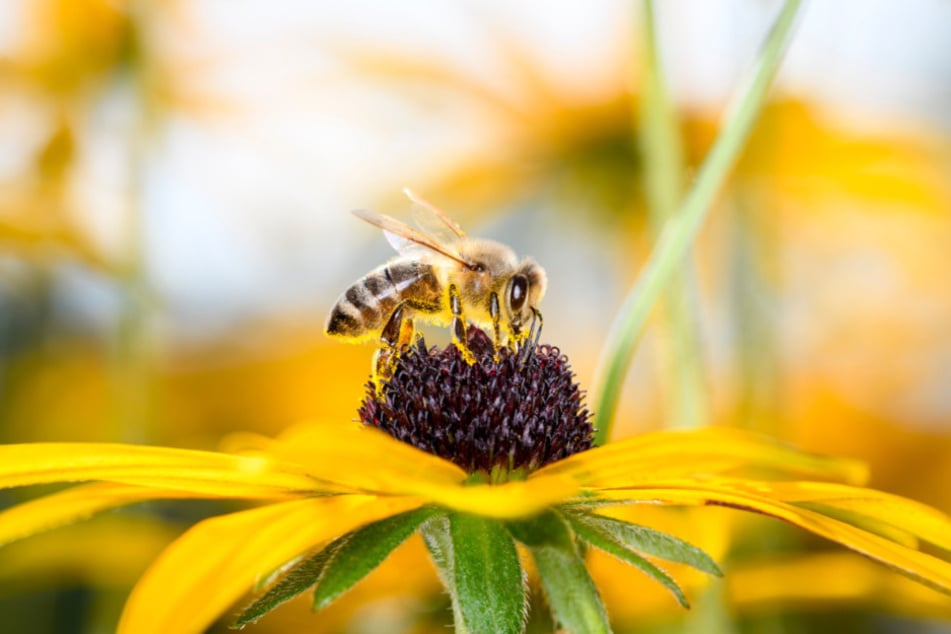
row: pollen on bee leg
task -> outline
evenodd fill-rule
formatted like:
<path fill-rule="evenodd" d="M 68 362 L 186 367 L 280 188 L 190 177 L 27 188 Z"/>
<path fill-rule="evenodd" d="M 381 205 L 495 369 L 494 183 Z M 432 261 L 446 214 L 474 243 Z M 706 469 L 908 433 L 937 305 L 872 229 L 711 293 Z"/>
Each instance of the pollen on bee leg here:
<path fill-rule="evenodd" d="M 465 361 L 470 365 L 475 363 L 476 359 L 469 347 L 466 326 L 466 322 L 463 314 L 462 305 L 458 290 L 455 284 L 448 285 L 448 297 L 450 310 L 453 316 L 450 329 L 453 343 L 459 351 Z"/>
<path fill-rule="evenodd" d="M 397 350 L 393 347 L 388 346 L 380 348 L 375 352 L 372 365 L 373 371 L 371 381 L 378 395 L 380 394 L 383 387 L 394 372 L 396 364 Z"/>
<path fill-rule="evenodd" d="M 408 345 L 414 340 L 415 326 L 412 318 L 408 317 L 403 319 L 400 328 L 398 341 L 396 345 L 396 349 L 399 350 Z"/>
<path fill-rule="evenodd" d="M 459 351 L 465 361 L 470 365 L 476 363 L 476 358 L 469 346 L 469 338 L 463 321 L 458 317 L 454 317 L 452 324 L 452 342 Z"/>
<path fill-rule="evenodd" d="M 497 362 L 499 358 L 499 350 L 501 347 L 501 338 L 500 323 L 501 315 L 498 295 L 493 292 L 490 296 L 490 306 L 489 311 L 492 322 L 494 336 L 495 352 L 494 358 Z"/>

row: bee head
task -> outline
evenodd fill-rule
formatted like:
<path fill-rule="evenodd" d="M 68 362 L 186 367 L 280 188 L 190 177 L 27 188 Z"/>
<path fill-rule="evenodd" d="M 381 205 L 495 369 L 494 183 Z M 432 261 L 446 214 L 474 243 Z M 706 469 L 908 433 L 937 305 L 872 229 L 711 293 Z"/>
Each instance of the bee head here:
<path fill-rule="evenodd" d="M 547 285 L 547 277 L 543 268 L 531 258 L 525 258 L 519 265 L 516 271 L 509 279 L 504 292 L 504 303 L 510 316 L 510 322 L 514 331 L 519 332 L 523 330 L 523 326 L 531 322 L 545 292 Z"/>

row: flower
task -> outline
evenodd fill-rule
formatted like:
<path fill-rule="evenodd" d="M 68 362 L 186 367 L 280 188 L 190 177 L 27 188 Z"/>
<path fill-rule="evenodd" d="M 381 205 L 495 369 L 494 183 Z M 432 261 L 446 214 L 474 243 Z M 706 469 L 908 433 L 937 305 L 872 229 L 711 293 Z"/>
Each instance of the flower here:
<path fill-rule="evenodd" d="M 570 371 L 567 358 L 552 346 L 540 346 L 527 355 L 504 347 L 497 353 L 487 335 L 478 328 L 471 326 L 467 334 L 469 347 L 479 362 L 469 365 L 455 346 L 427 351 L 422 339 L 402 355 L 396 373 L 384 384 L 382 396 L 371 381 L 367 386 L 367 396 L 358 413 L 364 423 L 381 429 L 398 439 L 457 464 L 468 472 L 503 473 L 520 470 L 530 471 L 590 448 L 594 442 L 590 412 L 582 404 L 582 394 Z"/>
<path fill-rule="evenodd" d="M 519 631 L 523 624 L 525 591 L 513 537 L 531 552 L 556 620 L 574 630 L 607 629 L 607 619 L 577 545 L 580 541 L 638 566 L 687 603 L 680 589 L 653 561 L 667 558 L 716 574 L 718 569 L 703 552 L 667 534 L 605 516 L 598 510 L 616 504 L 729 507 L 775 517 L 842 544 L 928 586 L 951 593 L 951 562 L 919 550 L 919 540 L 951 551 L 951 521 L 936 510 L 903 498 L 855 486 L 866 474 L 854 461 L 808 455 L 772 440 L 729 429 L 651 433 L 544 461 L 537 456 L 522 463 L 467 461 L 471 473 L 449 459 L 429 453 L 362 423 L 309 423 L 294 427 L 275 439 L 249 435 L 235 439 L 233 453 L 99 443 L 43 443 L 0 446 L 0 485 L 6 487 L 55 482 L 93 481 L 0 512 L 0 544 L 114 507 L 159 498 L 245 499 L 261 505 L 208 519 L 192 527 L 158 557 L 130 595 L 119 632 L 201 632 L 252 589 L 270 589 L 240 617 L 246 623 L 316 583 L 315 605 L 328 604 L 375 567 L 408 536 L 420 530 L 454 601 L 454 614 L 473 630 Z M 456 361 L 456 349 L 407 351 L 400 355 L 391 382 L 369 395 L 361 410 L 378 412 L 368 420 L 382 422 L 382 403 L 432 390 L 432 380 L 411 387 L 407 367 L 426 374 L 441 371 L 450 399 L 431 395 L 416 401 L 429 412 L 410 411 L 408 418 L 419 423 L 426 415 L 450 420 L 466 398 L 481 397 L 504 404 L 510 396 L 534 396 L 540 407 L 528 423 L 547 420 L 547 433 L 533 438 L 532 446 L 572 432 L 558 427 L 568 423 L 591 435 L 590 424 L 563 357 L 552 348 L 530 346 L 493 355 L 473 331 L 479 371 Z M 504 376 L 506 367 L 513 371 L 504 381 L 461 382 L 475 371 Z M 574 408 L 545 420 L 545 408 L 563 405 Z M 482 448 L 506 446 L 518 453 L 512 437 Z M 506 477 L 480 478 L 487 468 Z M 485 421 L 496 423 L 488 406 Z"/>

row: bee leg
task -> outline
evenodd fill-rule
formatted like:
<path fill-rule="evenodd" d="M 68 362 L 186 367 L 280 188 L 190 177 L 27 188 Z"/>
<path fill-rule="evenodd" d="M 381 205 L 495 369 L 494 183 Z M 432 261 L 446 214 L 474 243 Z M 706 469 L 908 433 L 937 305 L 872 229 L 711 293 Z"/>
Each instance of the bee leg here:
<path fill-rule="evenodd" d="M 493 292 L 490 296 L 490 300 L 489 311 L 493 326 L 494 336 L 495 360 L 498 361 L 498 354 L 501 347 L 500 316 L 500 309 L 498 295 Z"/>
<path fill-rule="evenodd" d="M 405 317 L 402 322 L 397 349 L 402 350 L 404 346 L 407 346 L 419 340 L 422 335 L 415 330 L 414 322 L 411 317 Z"/>
<path fill-rule="evenodd" d="M 404 304 L 399 305 L 393 312 L 380 334 L 381 348 L 374 354 L 374 375 L 373 380 L 379 392 L 382 388 L 383 383 L 391 376 L 395 368 L 396 358 L 402 346 L 408 344 L 412 338 L 414 330 L 412 318 L 404 318 Z"/>
<path fill-rule="evenodd" d="M 527 331 L 523 329 L 523 324 L 520 322 L 513 322 L 510 327 L 511 331 L 511 337 L 509 344 L 513 352 L 519 352 L 525 349 L 534 332 L 534 326 L 535 322 L 534 317 Z"/>
<path fill-rule="evenodd" d="M 373 371 L 373 375 L 371 381 L 375 386 L 377 395 L 382 395 L 383 386 L 392 374 L 395 363 L 395 353 L 394 349 L 387 347 L 382 347 L 375 352 L 372 363 Z"/>
<path fill-rule="evenodd" d="M 532 346 L 533 348 L 538 346 L 543 325 L 543 320 L 542 313 L 536 307 L 531 307 L 533 315 L 531 326 L 531 334 L 533 334 L 533 341 Z M 537 323 L 537 329 L 536 326 L 536 321 Z"/>
<path fill-rule="evenodd" d="M 509 324 L 507 331 L 508 337 L 506 344 L 512 352 L 516 352 L 519 348 L 519 342 L 522 338 L 520 326 L 514 322 Z"/>
<path fill-rule="evenodd" d="M 466 328 L 466 324 L 462 309 L 462 305 L 458 290 L 454 284 L 450 284 L 448 289 L 450 308 L 453 316 L 451 327 L 452 340 L 461 353 L 466 362 L 470 364 L 475 363 L 475 358 L 468 346 Z"/>
<path fill-rule="evenodd" d="M 530 354 L 532 354 L 538 345 L 543 324 L 542 313 L 537 309 L 531 306 L 532 314 L 533 314 L 531 324 L 528 332 L 521 335 L 522 339 L 525 342 L 519 350 L 519 356 L 522 361 L 526 360 Z"/>

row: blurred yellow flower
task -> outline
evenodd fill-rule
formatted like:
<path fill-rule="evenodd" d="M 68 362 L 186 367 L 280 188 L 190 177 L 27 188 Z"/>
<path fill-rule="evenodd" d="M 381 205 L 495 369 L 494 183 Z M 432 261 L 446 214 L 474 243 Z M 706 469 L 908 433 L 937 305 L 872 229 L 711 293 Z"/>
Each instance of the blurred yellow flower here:
<path fill-rule="evenodd" d="M 916 536 L 947 549 L 947 518 L 907 501 L 850 487 L 786 483 L 786 477 L 858 481 L 858 472 L 842 462 L 805 459 L 748 436 L 721 431 L 641 437 L 575 456 L 503 485 L 472 484 L 457 467 L 346 425 L 319 424 L 287 432 L 274 441 L 250 437 L 232 439 L 238 455 L 99 445 L 3 446 L 0 473 L 9 486 L 35 482 L 100 480 L 3 512 L 0 533 L 9 540 L 113 506 L 156 498 L 244 499 L 269 505 L 202 522 L 159 559 L 130 602 L 125 626 L 130 632 L 160 607 L 159 624 L 192 618 L 185 626 L 201 629 L 275 568 L 353 528 L 427 505 L 506 521 L 549 509 L 626 502 L 738 507 L 780 517 L 911 572 L 917 579 L 948 589 L 947 567 L 917 553 Z M 731 202 L 752 210 L 744 218 L 766 256 L 742 274 L 772 293 L 790 288 L 774 256 L 787 249 L 798 273 L 814 290 L 805 298 L 824 326 L 811 347 L 798 346 L 779 371 L 785 393 L 756 412 L 778 434 L 806 448 L 871 460 L 876 486 L 951 508 L 947 489 L 949 438 L 939 430 L 910 429 L 916 415 L 888 405 L 932 377 L 934 359 L 923 359 L 942 335 L 948 312 L 943 272 L 949 190 L 942 167 L 948 163 L 947 146 L 887 131 L 874 135 L 845 132 L 807 101 L 789 100 L 767 108 L 732 181 Z M 515 42 L 499 40 L 519 92 L 507 95 L 438 61 L 353 50 L 344 57 L 367 76 L 400 85 L 427 83 L 477 103 L 488 113 L 483 149 L 431 170 L 437 197 L 466 200 L 467 207 L 504 206 L 550 187 L 564 209 L 583 198 L 585 208 L 609 213 L 612 220 L 641 227 L 640 159 L 633 145 L 633 112 L 640 98 L 620 71 L 612 84 L 558 90 Z M 76 151 L 77 130 L 73 107 L 112 70 L 125 64 L 139 34 L 123 3 L 51 0 L 31 5 L 43 29 L 32 32 L 9 78 L 48 93 L 60 105 L 30 166 L 34 177 L 0 189 L 0 246 L 40 261 L 63 250 L 98 268 L 103 256 L 63 202 Z M 190 348 L 160 360 L 154 389 L 163 424 L 152 437 L 162 444 L 208 447 L 236 427 L 274 435 L 285 419 L 345 420 L 358 396 L 366 362 L 320 344 L 300 346 L 300 332 L 270 341 L 258 356 L 235 354 L 232 346 Z M 16 359 L 5 369 L 4 434 L 13 439 L 109 439 L 114 406 L 105 351 L 59 347 Z M 725 592 L 736 609 L 752 611 L 784 601 L 799 606 L 877 602 L 899 613 L 947 615 L 947 597 L 862 560 L 807 553 L 786 561 L 734 561 Z M 726 557 L 729 528 L 718 509 L 694 509 L 665 520 L 636 505 L 597 507 L 602 515 L 640 521 L 696 538 L 713 555 Z M 828 262 L 865 248 L 892 260 L 902 294 L 833 283 Z M 82 550 L 31 540 L 0 571 L 47 570 L 80 564 Z M 627 607 L 610 557 L 592 548 L 590 566 L 616 619 L 625 619 Z M 713 138 L 712 119 L 704 111 L 686 114 L 687 164 L 697 164 Z M 717 285 L 719 241 L 701 243 L 705 287 Z M 677 580 L 693 595 L 709 583 L 702 574 L 675 566 Z M 748 422 L 730 398 L 719 401 L 718 421 Z M 621 416 L 628 429 L 663 419 L 649 401 L 646 416 Z M 637 609 L 673 603 L 652 584 Z M 139 562 L 162 540 L 130 542 Z M 76 539 L 92 553 L 110 531 Z M 120 580 L 134 574 L 110 560 L 102 562 Z M 707 518 L 716 514 L 715 526 L 694 532 L 697 514 Z M 165 605 L 162 584 L 185 587 Z M 623 239 L 642 249 L 646 235 L 636 230 Z M 859 577 L 868 583 L 839 586 L 837 576 Z M 435 577 L 428 568 L 422 591 L 431 593 Z M 177 92 L 152 83 L 153 98 Z M 205 584 L 224 588 L 204 603 Z M 156 64 L 150 79 L 175 73 Z M 256 326 L 227 334 L 242 341 Z M 757 330 L 738 325 L 744 340 Z M 419 540 L 409 556 L 422 559 Z"/>

